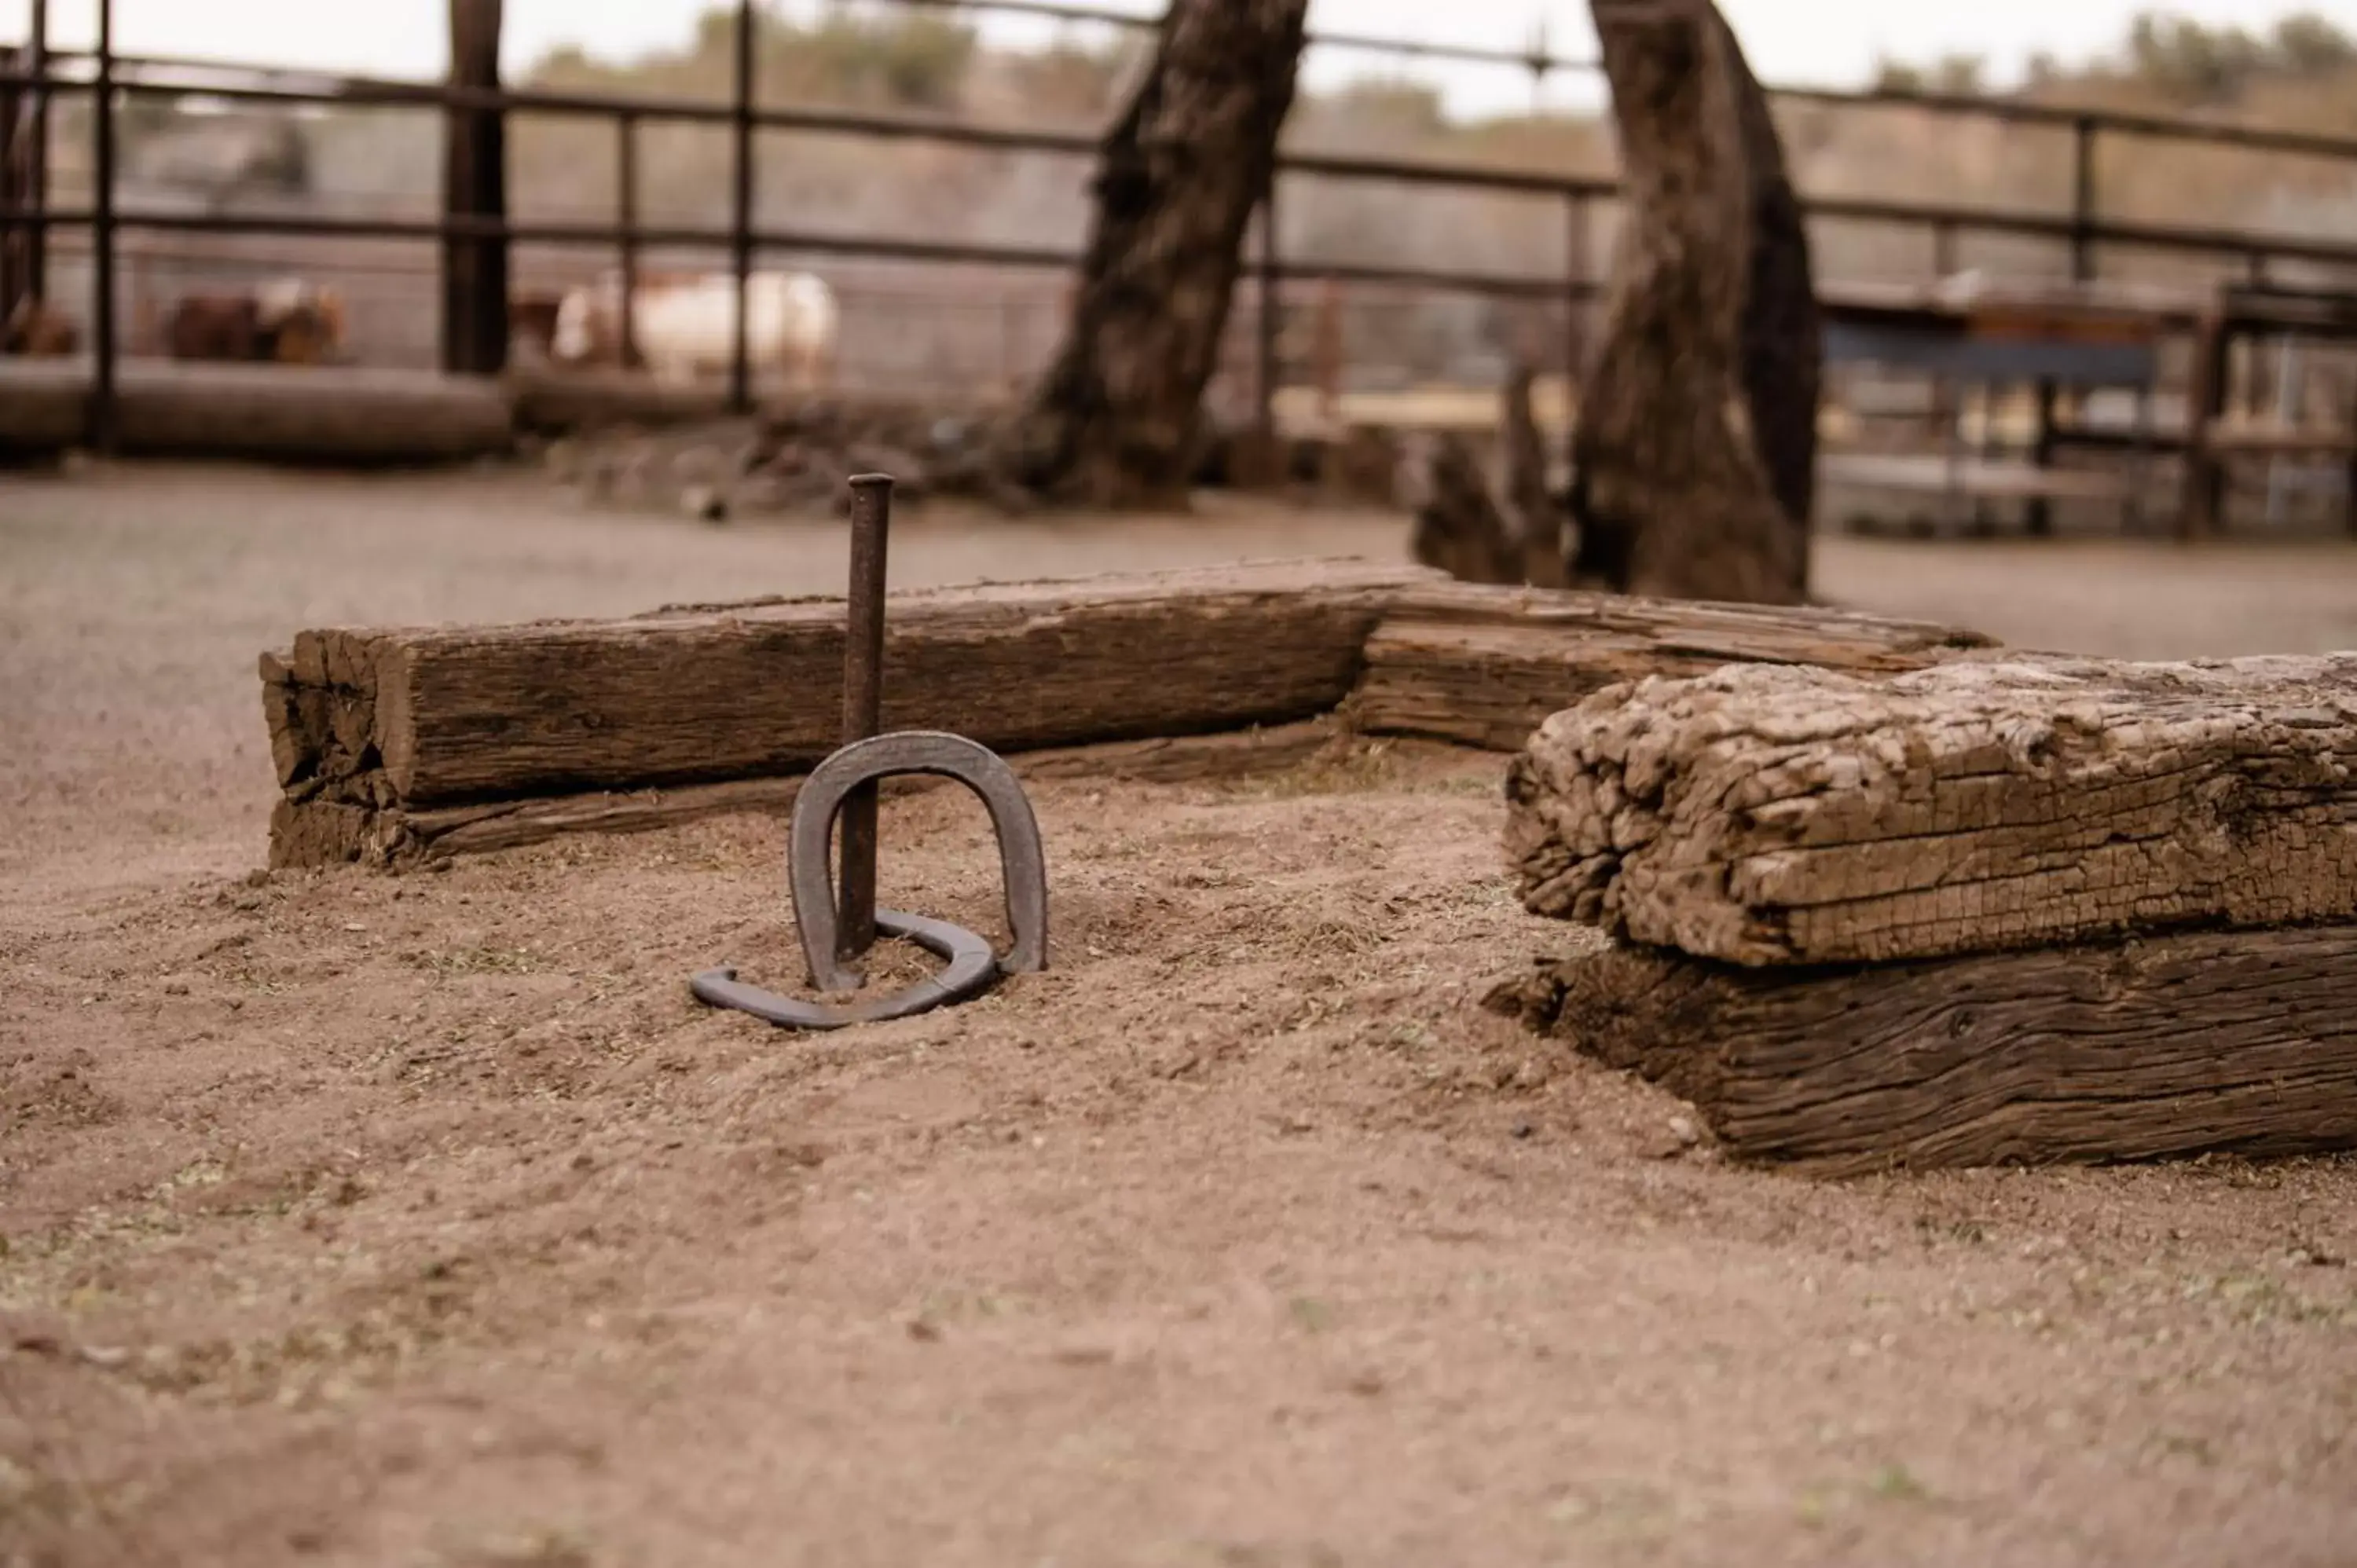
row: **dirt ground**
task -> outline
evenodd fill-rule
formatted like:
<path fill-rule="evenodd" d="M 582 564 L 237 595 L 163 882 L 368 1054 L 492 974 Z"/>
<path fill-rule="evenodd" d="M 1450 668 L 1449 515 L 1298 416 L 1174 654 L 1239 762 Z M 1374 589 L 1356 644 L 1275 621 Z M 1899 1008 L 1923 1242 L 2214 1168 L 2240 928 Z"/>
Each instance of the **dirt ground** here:
<path fill-rule="evenodd" d="M 780 822 L 753 817 L 482 856 L 429 875 L 261 873 L 271 782 L 252 663 L 300 626 L 597 613 L 835 585 L 839 531 L 579 515 L 532 479 L 334 479 L 143 467 L 0 486 L 0 1568 L 134 1564 L 1402 1564 L 1506 1563 L 2357 1563 L 2357 1163 L 2321 1161 L 1811 1181 L 1725 1165 L 1666 1096 L 1538 1045 L 1471 1004 L 1495 974 L 1581 939 L 1516 908 L 1499 852 L 1498 759 L 1394 746 L 1237 787 L 1037 786 L 1052 871 L 1052 967 L 964 1008 L 830 1037 L 791 1036 L 693 1003 L 687 975 L 724 960 L 790 984 Z M 2021 643 L 2147 656 L 2357 647 L 2357 548 L 1827 542 L 1819 580 L 1837 601 L 1966 622 Z M 1243 511 L 1149 525 L 904 523 L 892 575 L 905 584 L 1266 555 L 1402 551 L 1396 520 Z M 885 897 L 997 933 L 994 859 L 980 808 L 948 790 L 888 804 Z"/>

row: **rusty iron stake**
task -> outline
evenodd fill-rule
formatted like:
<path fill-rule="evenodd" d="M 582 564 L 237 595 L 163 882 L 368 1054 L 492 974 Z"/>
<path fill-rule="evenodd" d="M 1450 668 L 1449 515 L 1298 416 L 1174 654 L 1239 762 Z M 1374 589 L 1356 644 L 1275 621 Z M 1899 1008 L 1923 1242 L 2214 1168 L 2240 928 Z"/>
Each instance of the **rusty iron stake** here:
<path fill-rule="evenodd" d="M 856 961 L 881 934 L 904 938 L 950 961 L 945 968 L 887 995 L 844 1006 L 785 996 L 740 980 L 734 965 L 705 970 L 691 978 L 691 993 L 706 1004 L 742 1011 L 783 1028 L 828 1029 L 908 1016 L 977 996 L 1001 976 L 1047 968 L 1048 878 L 1037 818 L 1016 774 L 1004 759 L 972 738 L 936 730 L 880 734 L 891 477 L 866 473 L 850 478 L 852 532 L 844 680 L 845 745 L 811 772 L 795 800 L 789 832 L 789 890 L 812 985 L 822 992 L 855 992 L 865 983 Z M 998 842 L 1012 946 L 1001 959 L 985 939 L 955 924 L 877 907 L 877 782 L 904 775 L 937 776 L 961 781 L 985 804 Z M 840 822 L 839 867 L 830 868 L 827 851 Z"/>
<path fill-rule="evenodd" d="M 852 477 L 851 549 L 845 662 L 843 740 L 846 746 L 880 734 L 885 629 L 886 570 L 893 478 L 880 473 Z M 870 780 L 845 797 L 841 812 L 837 955 L 847 961 L 865 953 L 875 942 L 878 809 L 877 785 Z"/>

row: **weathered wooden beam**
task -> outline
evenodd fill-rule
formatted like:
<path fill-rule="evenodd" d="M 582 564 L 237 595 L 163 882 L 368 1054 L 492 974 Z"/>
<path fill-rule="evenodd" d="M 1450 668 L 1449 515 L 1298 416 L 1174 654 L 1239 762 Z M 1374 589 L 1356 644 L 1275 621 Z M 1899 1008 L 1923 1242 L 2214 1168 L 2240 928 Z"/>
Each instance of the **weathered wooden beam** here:
<path fill-rule="evenodd" d="M 1954 628 L 1829 611 L 1655 601 L 1598 594 L 1415 588 L 1402 593 L 1397 612 L 1378 624 L 1366 647 L 1365 670 L 1351 704 L 1352 723 L 1369 733 L 1415 736 L 1503 751 L 1518 750 L 1550 715 L 1606 687 L 1647 676 L 1699 676 L 1731 662 L 1801 663 L 1862 672 L 1906 671 L 1989 646 L 1986 638 Z"/>
<path fill-rule="evenodd" d="M 1794 970 L 1745 969 L 1629 946 L 1542 964 L 1493 991 L 1488 1004 L 1615 1067 L 1635 1070 L 1693 1102 L 1729 1155 L 1843 1174 L 1882 1168 L 2134 1160 L 2221 1151 L 2276 1157 L 2357 1148 L 2357 927 L 2337 926 L 2255 932 L 2216 932 L 1894 965 Z"/>
<path fill-rule="evenodd" d="M 1526 906 L 1537 913 L 1596 923 L 1628 940 L 1747 966 L 1891 961 L 2032 947 L 2186 926 L 2255 928 L 2357 917 L 2357 655 L 2144 665 L 2047 656 L 1955 661 L 1893 677 L 1866 677 L 1821 669 L 1752 667 L 1609 687 L 1549 720 L 1510 767 L 1508 845 Z"/>
<path fill-rule="evenodd" d="M 1223 733 L 1297 724 L 1340 710 L 1351 728 L 1512 751 L 1544 716 L 1612 680 L 1747 660 L 1813 660 L 1866 671 L 1910 669 L 1986 643 L 1970 632 L 1832 612 L 1639 601 L 1599 595 L 1469 585 L 1421 568 L 1349 562 L 1281 562 L 1191 571 L 895 594 L 888 619 L 886 725 L 949 728 L 1010 754 L 1135 741 L 1142 757 L 1193 736 L 1266 759 L 1272 741 Z M 277 863 L 399 859 L 589 829 L 618 829 L 756 805 L 839 745 L 842 601 L 815 598 L 677 607 L 632 619 L 471 628 L 311 630 L 260 662 L 273 760 L 285 797 L 273 823 Z"/>
<path fill-rule="evenodd" d="M 810 768 L 839 745 L 844 614 L 839 599 L 808 599 L 674 610 L 627 620 L 418 629 L 307 631 L 263 663 L 264 696 L 280 782 L 292 800 L 407 809 L 781 775 Z M 1338 706 L 1356 681 L 1364 640 L 1396 590 L 1427 575 L 1412 567 L 1282 563 L 1071 582 L 998 585 L 893 595 L 889 614 L 884 714 L 887 728 L 951 728 L 1002 751 L 1222 731 L 1310 718 Z"/>
<path fill-rule="evenodd" d="M 275 867 L 358 862 L 373 866 L 399 866 L 462 854 L 522 847 L 581 832 L 630 832 L 668 828 L 718 815 L 790 813 L 802 784 L 802 774 L 664 789 L 603 791 L 412 811 L 394 804 L 381 809 L 317 797 L 279 802 L 273 814 L 271 863 Z M 1166 737 L 1014 754 L 1009 762 L 1024 779 L 1098 779 L 1128 782 L 1183 783 L 1248 779 L 1297 766 L 1336 742 L 1341 732 L 1329 721 L 1306 723 L 1205 736 Z M 922 777 L 888 780 L 883 789 L 889 795 L 945 786 L 948 780 Z"/>

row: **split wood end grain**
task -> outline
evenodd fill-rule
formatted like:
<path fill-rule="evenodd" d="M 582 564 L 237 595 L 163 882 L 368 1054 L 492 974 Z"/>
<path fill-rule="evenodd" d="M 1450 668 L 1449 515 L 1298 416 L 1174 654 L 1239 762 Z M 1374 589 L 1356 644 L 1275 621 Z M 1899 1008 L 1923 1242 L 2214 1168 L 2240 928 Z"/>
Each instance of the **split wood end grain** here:
<path fill-rule="evenodd" d="M 2255 928 L 2357 916 L 2357 655 L 2140 664 L 2049 656 L 1968 659 L 1885 678 L 1798 667 L 1728 667 L 1695 679 L 1648 679 L 1608 687 L 1547 721 L 1510 767 L 1507 845 L 1525 904 L 1535 913 L 1593 923 L 1628 940 L 1744 965 L 1899 960 L 2029 947 L 2137 931 L 2202 926 Z"/>

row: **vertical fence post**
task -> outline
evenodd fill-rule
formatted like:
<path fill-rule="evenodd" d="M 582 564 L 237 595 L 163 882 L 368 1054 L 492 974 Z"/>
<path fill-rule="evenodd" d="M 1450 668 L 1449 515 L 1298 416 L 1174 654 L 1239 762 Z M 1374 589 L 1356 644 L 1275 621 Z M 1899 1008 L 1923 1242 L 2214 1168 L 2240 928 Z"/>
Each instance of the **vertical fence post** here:
<path fill-rule="evenodd" d="M 731 252 L 735 304 L 727 406 L 739 414 L 751 408 L 749 335 L 749 280 L 752 268 L 753 125 L 757 8 L 756 0 L 739 0 L 735 48 L 732 134 L 734 178 L 731 210 Z"/>
<path fill-rule="evenodd" d="M 2351 452 L 2344 464 L 2343 522 L 2345 531 L 2357 538 L 2357 452 Z M 2353 424 L 2357 424 L 2357 393 L 2352 393 L 2348 412 Z"/>
<path fill-rule="evenodd" d="M 2092 116 L 2082 116 L 2073 121 L 2073 186 L 2071 247 L 2072 280 L 2079 282 L 2092 281 L 2097 274 L 2097 261 L 2094 248 L 2097 197 L 2095 156 L 2098 124 Z"/>
<path fill-rule="evenodd" d="M 100 452 L 112 450 L 116 434 L 115 227 L 114 209 L 115 159 L 113 19 L 113 0 L 98 0 L 95 74 L 92 92 L 93 167 L 92 299 L 93 388 L 90 409 L 90 444 Z"/>
<path fill-rule="evenodd" d="M 1012 293 L 1002 291 L 999 303 L 999 381 L 1010 396 L 1018 384 L 1017 358 L 1017 302 Z"/>
<path fill-rule="evenodd" d="M 623 370 L 635 369 L 640 362 L 637 338 L 635 297 L 638 286 L 637 115 L 627 112 L 617 115 L 617 210 L 619 286 L 619 345 L 617 356 Z"/>
<path fill-rule="evenodd" d="M 1563 411 L 1567 443 L 1577 424 L 1574 414 L 1577 384 L 1583 370 L 1586 349 L 1585 317 L 1591 259 L 1590 201 L 1587 191 L 1576 186 L 1566 189 L 1566 321 Z"/>
<path fill-rule="evenodd" d="M 1257 277 L 1258 296 L 1256 397 L 1256 424 L 1263 436 L 1273 436 L 1275 427 L 1275 402 L 1278 379 L 1278 299 L 1281 277 L 1277 233 L 1278 221 L 1277 177 L 1273 171 L 1260 213 Z"/>
<path fill-rule="evenodd" d="M 1962 435 L 1962 406 L 1949 380 L 1934 374 L 1931 382 L 1931 396 L 1926 414 L 1928 432 L 1944 443 L 1953 478 L 1953 466 L 1959 456 Z M 1957 257 L 1957 229 L 1953 220 L 1943 218 L 1934 222 L 1932 232 L 1932 264 L 1935 279 L 1943 280 L 1954 274 Z M 1985 406 L 1984 420 L 1988 416 Z"/>
<path fill-rule="evenodd" d="M 449 67 L 444 105 L 442 286 L 442 369 L 451 374 L 496 375 L 505 369 L 510 340 L 509 308 L 511 255 L 506 190 L 506 110 L 499 59 L 503 23 L 503 0 L 448 0 Z"/>
<path fill-rule="evenodd" d="M 28 205 L 22 189 L 23 140 L 27 99 L 26 90 L 13 84 L 0 85 L 0 207 L 12 211 Z M 30 225 L 20 225 L 13 216 L 0 220 L 0 332 L 4 332 L 24 295 L 21 261 L 25 238 L 30 231 Z M 13 46 L 0 46 L 0 69 L 15 71 L 24 64 L 25 52 Z"/>
<path fill-rule="evenodd" d="M 48 176 L 49 116 L 48 26 L 48 0 L 32 0 L 27 48 L 29 71 L 35 80 L 29 91 L 29 122 L 23 134 L 20 199 L 38 215 L 47 213 L 48 188 Z M 23 233 L 22 288 L 32 300 L 46 302 L 48 226 L 37 219 Z"/>
<path fill-rule="evenodd" d="M 2097 191 L 2095 156 L 2098 123 L 2093 116 L 2080 115 L 2072 121 L 2073 178 L 2070 230 L 2071 276 L 2074 283 L 2089 283 L 2098 275 L 2095 248 Z M 2051 467 L 2056 443 L 2057 383 L 2050 378 L 2036 382 L 2031 462 L 2040 471 Z M 2027 508 L 2027 526 L 2031 534 L 2043 535 L 2052 532 L 2052 506 L 2048 496 L 2033 497 Z"/>
<path fill-rule="evenodd" d="M 2225 500 L 2224 470 L 2211 442 L 2214 427 L 2226 404 L 2233 329 L 2222 299 L 2207 309 L 2197 328 L 2189 390 L 2183 487 L 2178 526 L 2178 538 L 2188 542 L 2215 531 Z"/>

